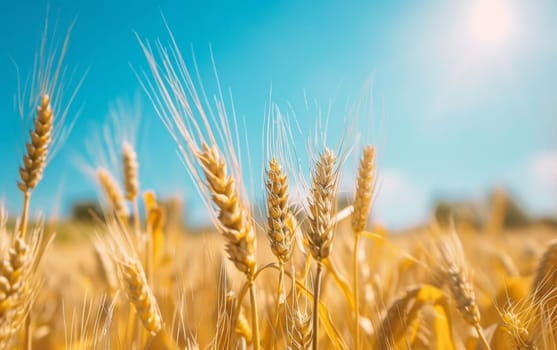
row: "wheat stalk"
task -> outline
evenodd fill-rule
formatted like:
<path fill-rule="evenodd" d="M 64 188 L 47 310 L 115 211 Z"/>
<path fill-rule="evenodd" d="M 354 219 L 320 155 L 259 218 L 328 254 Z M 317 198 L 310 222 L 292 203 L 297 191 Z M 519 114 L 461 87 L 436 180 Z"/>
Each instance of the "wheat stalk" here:
<path fill-rule="evenodd" d="M 234 179 L 227 174 L 226 164 L 220 156 L 216 147 L 210 147 L 203 143 L 202 150 L 197 156 L 202 166 L 204 172 L 208 187 L 211 193 L 213 202 L 218 209 L 218 223 L 217 228 L 224 237 L 226 241 L 226 249 L 229 258 L 240 271 L 241 271 L 251 280 L 256 272 L 255 245 L 255 235 L 249 215 L 243 206 L 239 198 Z"/>
<path fill-rule="evenodd" d="M 448 281 L 449 287 L 457 308 L 459 310 L 465 321 L 474 327 L 485 349 L 491 349 L 483 333 L 480 323 L 480 313 L 473 287 L 470 282 L 461 243 L 455 233 L 441 237 L 438 244 L 442 259 L 442 272 Z"/>
<path fill-rule="evenodd" d="M 363 155 L 360 163 L 355 194 L 353 206 L 353 210 L 351 222 L 352 228 L 355 234 L 354 240 L 353 257 L 353 288 L 355 303 L 355 318 L 354 322 L 355 336 L 355 348 L 359 350 L 359 336 L 360 332 L 359 309 L 359 270 L 358 261 L 360 236 L 366 225 L 371 203 L 373 193 L 375 162 L 375 151 L 373 147 L 369 145 L 363 148 Z"/>
<path fill-rule="evenodd" d="M 236 268 L 244 273 L 248 279 L 250 298 L 252 306 L 252 323 L 254 343 L 257 349 L 260 343 L 258 327 L 257 307 L 254 280 L 257 268 L 255 256 L 256 241 L 254 231 L 249 214 L 240 201 L 235 182 L 233 177 L 228 175 L 225 162 L 220 156 L 216 146 L 210 147 L 203 142 L 202 149 L 196 155 L 201 164 L 212 200 L 218 210 L 217 219 L 217 228 L 226 240 L 226 245 L 225 249 L 228 254 L 228 258 L 232 261 Z"/>
<path fill-rule="evenodd" d="M 284 291 L 284 266 L 291 258 L 293 250 L 293 244 L 292 242 L 295 231 L 290 229 L 288 224 L 288 220 L 291 215 L 288 206 L 288 191 L 287 176 L 283 172 L 280 165 L 274 157 L 269 163 L 269 167 L 266 172 L 267 176 L 265 184 L 267 192 L 266 204 L 267 210 L 267 218 L 268 226 L 267 235 L 270 245 L 272 253 L 276 256 L 279 262 L 279 279 L 275 304 L 275 315 L 273 325 L 276 329 L 279 319 L 279 307 Z"/>
<path fill-rule="evenodd" d="M 332 218 L 335 204 L 335 199 L 337 184 L 337 170 L 335 169 L 336 157 L 333 152 L 326 147 L 316 164 L 312 177 L 312 183 L 311 194 L 309 200 L 309 210 L 308 214 L 309 226 L 306 232 L 306 237 L 310 252 L 317 263 L 317 269 L 315 277 L 315 284 L 313 311 L 312 336 L 312 346 L 314 350 L 318 349 L 318 335 L 319 319 L 318 310 L 321 286 L 322 261 L 328 257 L 332 248 L 333 238 L 333 222 Z"/>
<path fill-rule="evenodd" d="M 149 246 L 146 252 L 148 258 L 147 260 L 148 264 L 146 269 L 148 280 L 153 284 L 154 273 L 161 261 L 164 249 L 164 236 L 165 214 L 162 208 L 158 205 L 154 191 L 147 191 L 143 194 L 146 217 L 145 221 L 147 240 Z"/>

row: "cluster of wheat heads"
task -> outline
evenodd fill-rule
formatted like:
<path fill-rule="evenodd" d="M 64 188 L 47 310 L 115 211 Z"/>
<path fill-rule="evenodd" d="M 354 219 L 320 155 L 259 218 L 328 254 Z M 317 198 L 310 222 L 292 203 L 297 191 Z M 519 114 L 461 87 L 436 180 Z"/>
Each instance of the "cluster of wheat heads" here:
<path fill-rule="evenodd" d="M 176 142 L 192 176 L 197 182 L 217 229 L 225 239 L 228 258 L 246 278 L 240 289 L 239 300 L 229 322 L 238 323 L 243 295 L 250 292 L 251 333 L 243 339 L 254 348 L 399 348 L 424 346 L 428 348 L 495 347 L 502 343 L 533 347 L 552 343 L 553 331 L 547 331 L 536 341 L 534 330 L 554 324 L 545 308 L 539 308 L 548 301 L 534 298 L 542 292 L 524 293 L 507 297 L 508 279 L 518 279 L 517 285 L 523 286 L 529 283 L 526 277 L 508 276 L 496 286 L 471 278 L 471 264 L 466 260 L 459 237 L 448 227 L 442 229 L 445 233 L 429 233 L 429 243 L 415 244 L 409 252 L 391 244 L 382 233 L 366 231 L 375 185 L 375 150 L 372 146 L 363 147 L 353 202 L 347 209 L 351 212 L 350 226 L 341 224 L 346 210 L 337 210 L 337 189 L 340 177 L 340 164 L 334 151 L 324 146 L 314 162 L 305 211 L 300 217 L 291 211 L 288 192 L 288 175 L 279 161 L 281 154 L 271 154 L 265 173 L 267 237 L 275 261 L 261 266 L 256 259 L 256 237 L 252 215 L 242 187 L 242 172 L 222 95 L 212 107 L 204 93 L 199 94 L 174 40 L 170 48 L 165 47 L 159 42 L 153 47 L 148 43 L 141 43 L 153 74 L 145 82 L 146 89 L 161 119 Z M 276 270 L 278 274 L 277 290 L 269 307 L 263 307 L 267 322 L 261 322 L 261 306 L 255 297 L 268 294 L 256 290 L 258 278 L 266 270 Z M 346 279 L 345 263 L 337 267 L 332 255 L 335 236 L 341 233 L 346 241 L 346 231 L 352 231 L 353 248 L 337 255 L 349 254 L 352 265 L 352 286 Z M 338 299 L 323 301 L 323 274 L 334 281 Z M 362 238 L 386 249 L 373 256 L 361 252 L 360 242 Z M 535 312 L 527 314 L 541 322 L 521 321 L 517 311 L 519 306 L 529 303 Z M 530 289 L 537 292 L 542 284 L 538 280 Z M 476 296 L 479 286 L 483 287 L 481 303 Z M 484 301 L 496 296 L 500 299 L 498 303 Z M 489 321 L 483 321 L 481 313 L 490 314 Z M 332 317 L 329 310 L 343 311 Z M 542 272 L 542 277 L 553 276 L 548 272 Z M 296 262 L 301 254 L 302 266 Z M 365 295 L 365 302 L 360 298 L 363 290 Z M 340 318 L 343 324 L 340 329 L 337 322 Z M 290 281 L 288 289 L 285 282 L 286 277 Z"/>
<path fill-rule="evenodd" d="M 7 214 L 0 212 L 0 348 L 5 349 L 389 349 L 557 349 L 556 291 L 557 245 L 543 237 L 537 240 L 522 236 L 515 245 L 500 233 L 478 232 L 435 225 L 409 236 L 390 236 L 380 228 L 367 225 L 377 184 L 376 149 L 370 144 L 354 151 L 358 158 L 351 202 L 339 209 L 339 185 L 346 162 L 344 152 L 322 145 L 309 164 L 311 175 L 301 210 L 295 205 L 290 185 L 300 177 L 291 168 L 279 147 L 269 150 L 261 186 L 265 191 L 265 218 L 258 223 L 249 203 L 234 135 L 221 95 L 212 106 L 204 94 L 199 95 L 176 45 L 166 48 L 159 43 L 154 49 L 144 42 L 143 47 L 152 72 L 143 82 L 159 116 L 176 142 L 187 168 L 197 185 L 219 235 L 193 236 L 167 225 L 167 213 L 153 191 L 141 189 L 139 155 L 132 143 L 121 143 L 118 175 L 101 166 L 96 169 L 97 180 L 108 205 L 103 219 L 96 223 L 92 240 L 62 243 L 43 233 L 43 225 L 28 229 L 30 197 L 41 179 L 62 120 L 58 113 L 65 110 L 52 101 L 58 95 L 52 84 L 45 84 L 37 96 L 32 128 L 26 144 L 18 184 L 24 198 L 22 216 L 13 229 L 9 229 Z"/>

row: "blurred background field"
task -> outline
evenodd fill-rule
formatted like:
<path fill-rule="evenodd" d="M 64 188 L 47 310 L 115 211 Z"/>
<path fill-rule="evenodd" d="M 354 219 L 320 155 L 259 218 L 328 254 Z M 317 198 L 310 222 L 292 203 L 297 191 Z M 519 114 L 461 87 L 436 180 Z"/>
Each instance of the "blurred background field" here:
<path fill-rule="evenodd" d="M 557 349 L 557 140 L 557 41 L 557 5 L 550 1 L 489 0 L 415 3 L 370 1 L 305 3 L 129 1 L 80 2 L 55 0 L 42 7 L 31 1 L 0 4 L 1 71 L 0 192 L 8 219 L 0 224 L 0 349 L 106 348 L 137 349 L 317 349 Z M 185 126 L 174 138 L 169 133 L 185 119 Z M 286 177 L 271 172 L 273 158 Z M 365 173 L 364 150 L 373 152 Z M 206 94 L 198 101 L 194 89 Z M 328 156 L 334 165 L 322 166 Z M 192 72 L 192 86 L 184 69 Z"/>

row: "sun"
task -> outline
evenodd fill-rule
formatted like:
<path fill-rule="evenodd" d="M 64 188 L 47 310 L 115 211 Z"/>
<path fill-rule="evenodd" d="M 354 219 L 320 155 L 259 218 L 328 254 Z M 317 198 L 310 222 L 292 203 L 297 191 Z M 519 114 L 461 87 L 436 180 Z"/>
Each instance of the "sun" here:
<path fill-rule="evenodd" d="M 508 40 L 511 33 L 513 22 L 513 10 L 508 2 L 504 0 L 479 0 L 472 9 L 469 20 L 469 28 L 473 41 L 483 46 L 494 46 L 502 44 Z"/>

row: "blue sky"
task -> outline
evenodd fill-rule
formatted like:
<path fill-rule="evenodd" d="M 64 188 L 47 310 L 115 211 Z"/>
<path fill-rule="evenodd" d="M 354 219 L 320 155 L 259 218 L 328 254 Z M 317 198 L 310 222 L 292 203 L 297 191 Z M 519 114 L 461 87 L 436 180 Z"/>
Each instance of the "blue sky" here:
<path fill-rule="evenodd" d="M 165 17 L 187 59 L 193 47 L 200 72 L 212 87 L 211 46 L 222 86 L 232 89 L 237 114 L 246 120 L 253 168 L 261 168 L 261 137 L 264 113 L 272 86 L 272 100 L 285 109 L 291 105 L 303 126 L 314 125 L 314 111 L 304 112 L 304 95 L 323 106 L 334 105 L 329 120 L 332 135 L 344 129 L 344 105 L 356 101 L 366 83 L 370 81 L 374 112 L 360 117 L 361 125 L 373 125 L 373 132 L 364 133 L 362 140 L 378 144 L 380 185 L 375 210 L 375 220 L 396 228 L 414 224 L 428 217 L 436 197 L 481 198 L 496 184 L 509 189 L 534 214 L 553 214 L 557 212 L 557 43 L 554 39 L 557 29 L 557 2 L 546 0 L 521 1 L 503 0 L 483 0 L 492 4 L 486 8 L 476 1 L 367 1 L 355 2 L 321 1 L 234 2 L 218 1 L 80 1 L 52 0 L 48 2 L 50 23 L 57 23 L 59 41 L 68 26 L 75 20 L 66 61 L 68 67 L 82 73 L 88 72 L 72 108 L 81 111 L 70 136 L 51 163 L 33 196 L 32 211 L 43 210 L 48 215 L 67 213 L 72 201 L 96 197 L 95 183 L 82 165 L 94 166 L 102 156 L 87 148 L 109 115 L 110 106 L 122 102 L 141 106 L 136 141 L 140 153 L 142 188 L 154 188 L 162 197 L 178 193 L 185 197 L 194 218 L 205 210 L 193 207 L 198 197 L 175 153 L 175 147 L 143 93 L 134 72 L 148 69 L 135 34 L 146 40 L 169 40 L 161 12 Z M 27 0 L 0 3 L 0 58 L 0 110 L 3 116 L 0 131 L 0 194 L 12 214 L 20 212 L 21 196 L 15 185 L 29 123 L 22 123 L 13 103 L 18 90 L 15 63 L 24 78 L 31 75 L 34 54 L 39 47 L 47 5 Z M 347 177 L 354 171 L 347 169 Z"/>

